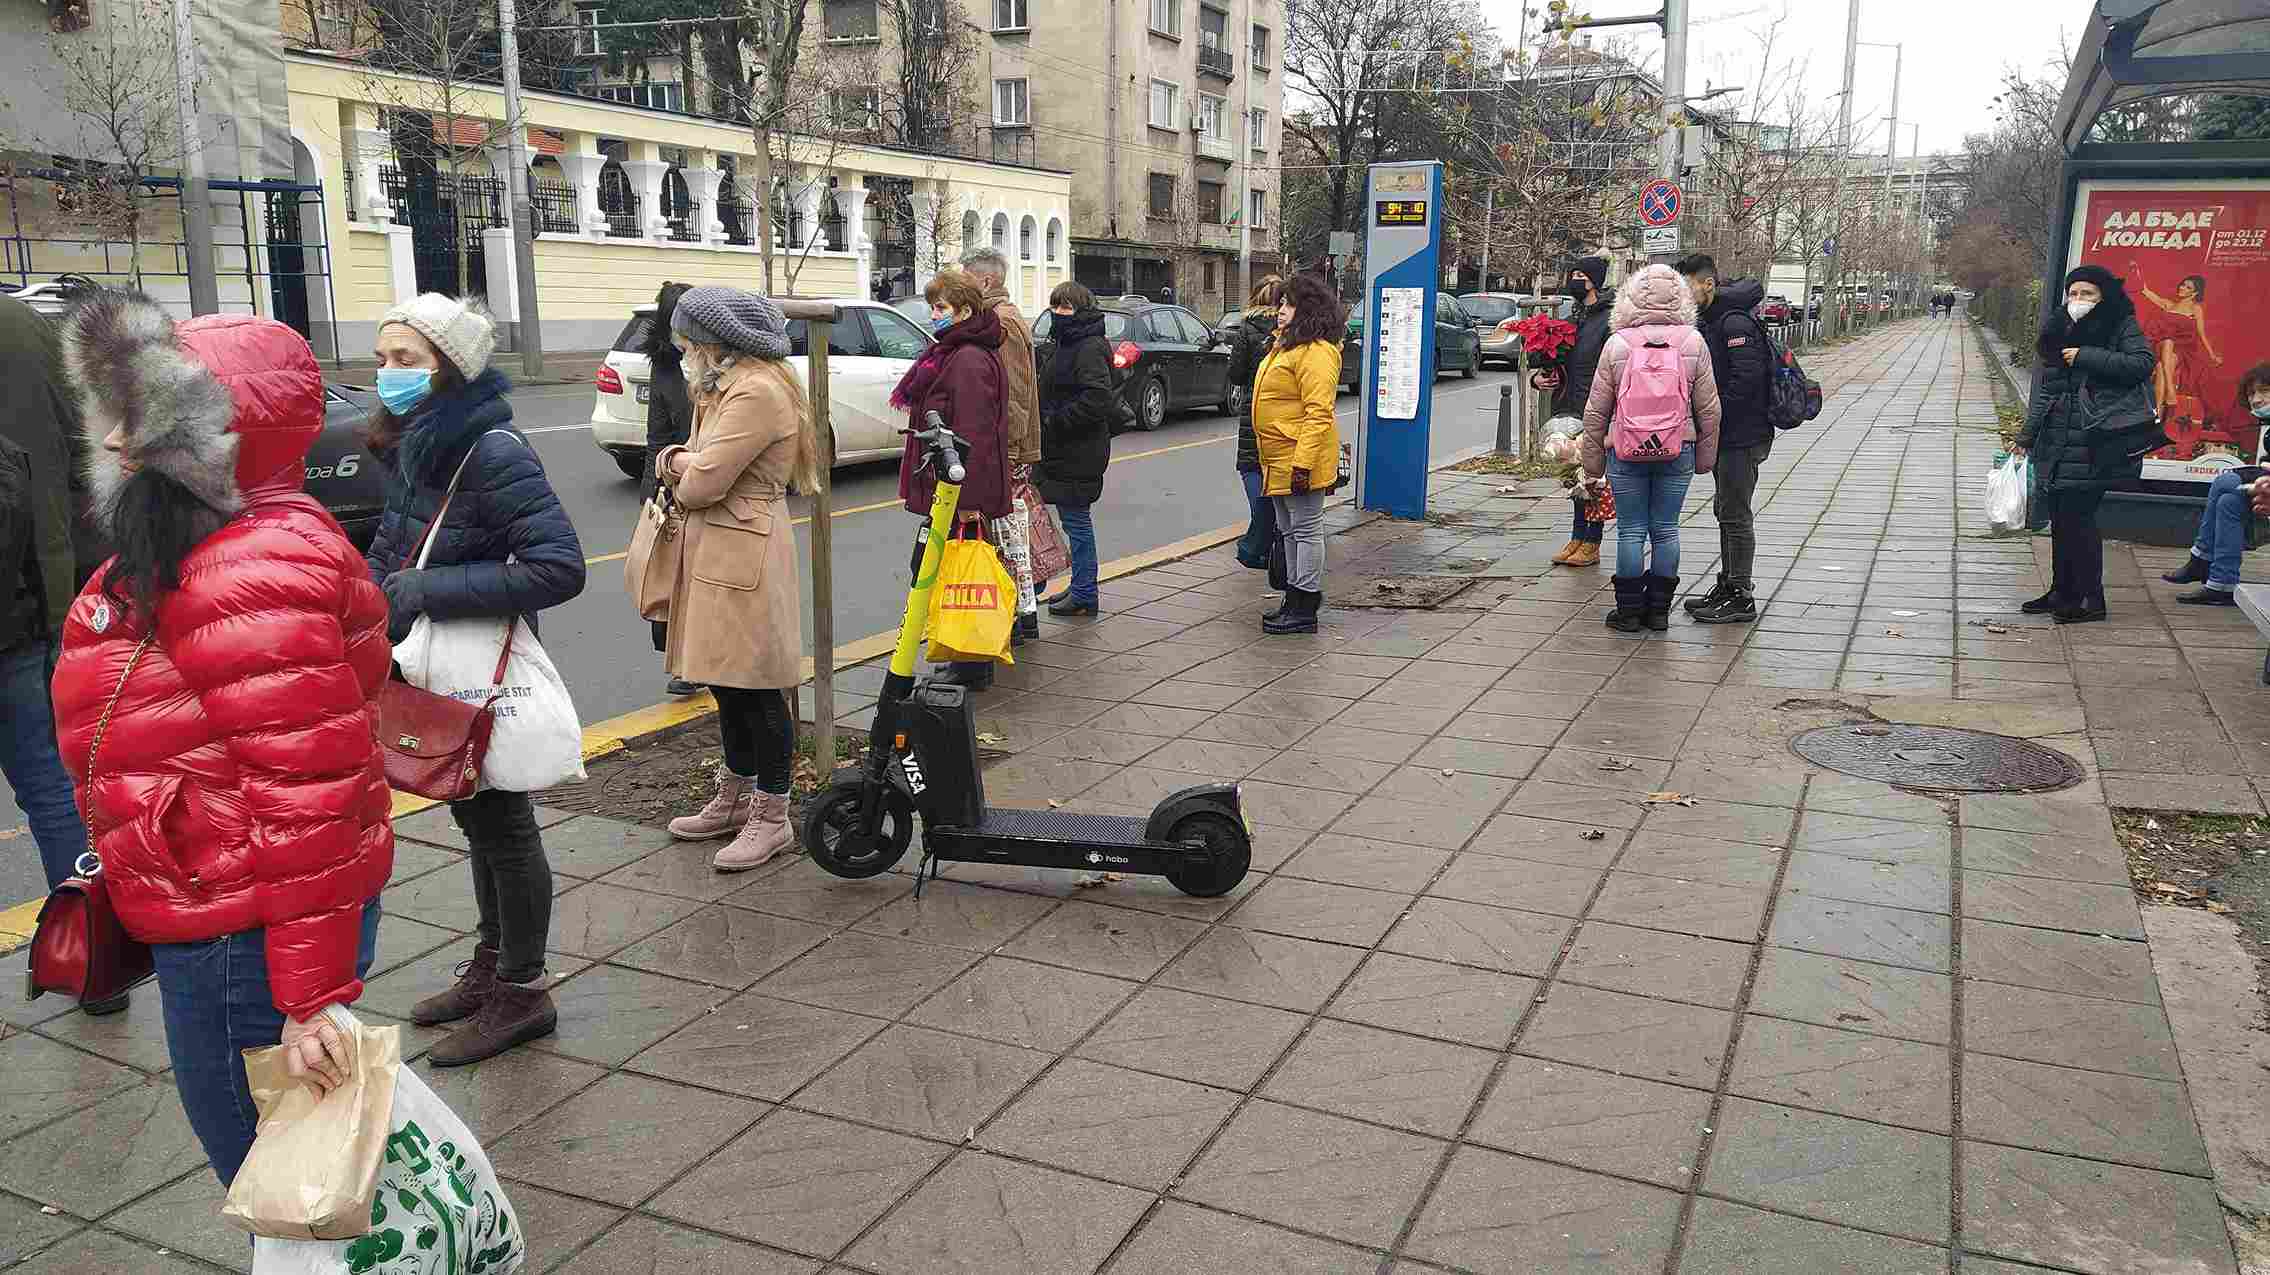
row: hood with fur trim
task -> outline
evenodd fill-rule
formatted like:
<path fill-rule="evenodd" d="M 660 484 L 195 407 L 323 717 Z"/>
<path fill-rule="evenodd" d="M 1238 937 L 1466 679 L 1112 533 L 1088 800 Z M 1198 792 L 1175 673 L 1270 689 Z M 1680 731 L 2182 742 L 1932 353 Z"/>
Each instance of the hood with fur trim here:
<path fill-rule="evenodd" d="M 1694 326 L 1697 315 L 1695 303 L 1685 280 L 1671 267 L 1658 264 L 1646 267 L 1625 281 L 1616 298 L 1610 320 L 1611 330 L 1619 331 L 1639 325 L 1656 324 Z"/>
<path fill-rule="evenodd" d="M 222 516 L 233 515 L 253 497 L 300 491 L 307 451 L 322 427 L 323 405 L 321 373 L 305 340 L 281 322 L 244 315 L 204 316 L 177 325 L 157 303 L 140 294 L 104 292 L 77 306 L 62 327 L 65 365 L 82 403 L 88 474 L 95 493 L 95 515 L 108 525 L 128 476 L 102 442 L 114 428 L 123 428 L 125 452 L 145 470 L 165 475 Z"/>

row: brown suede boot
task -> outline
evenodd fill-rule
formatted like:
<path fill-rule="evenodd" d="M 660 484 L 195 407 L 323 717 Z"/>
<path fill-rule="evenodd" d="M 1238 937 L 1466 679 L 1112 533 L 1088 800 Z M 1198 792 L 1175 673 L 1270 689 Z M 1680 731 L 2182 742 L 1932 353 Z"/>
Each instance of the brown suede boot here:
<path fill-rule="evenodd" d="M 1600 561 L 1600 544 L 1593 542 L 1577 542 L 1577 549 L 1563 564 L 1573 567 L 1595 567 Z"/>
<path fill-rule="evenodd" d="M 1566 565 L 1581 545 L 1579 541 L 1572 539 L 1550 557 L 1549 561 L 1556 565 Z"/>
<path fill-rule="evenodd" d="M 557 1010 L 541 978 L 527 985 L 496 981 L 491 994 L 471 1021 L 438 1043 L 427 1056 L 434 1067 L 450 1067 L 478 1062 L 556 1031 Z"/>
<path fill-rule="evenodd" d="M 418 1002 L 412 1009 L 411 1020 L 419 1025 L 432 1026 L 458 1021 L 474 1015 L 488 999 L 497 983 L 496 972 L 499 956 L 499 949 L 478 944 L 472 958 L 457 967 L 458 981 L 452 987 Z"/>
<path fill-rule="evenodd" d="M 725 873 L 747 871 L 763 865 L 776 855 L 793 847 L 796 842 L 787 819 L 788 798 L 786 794 L 774 794 L 759 792 L 756 796 L 748 820 L 735 840 L 719 850 L 713 858 L 713 870 Z"/>

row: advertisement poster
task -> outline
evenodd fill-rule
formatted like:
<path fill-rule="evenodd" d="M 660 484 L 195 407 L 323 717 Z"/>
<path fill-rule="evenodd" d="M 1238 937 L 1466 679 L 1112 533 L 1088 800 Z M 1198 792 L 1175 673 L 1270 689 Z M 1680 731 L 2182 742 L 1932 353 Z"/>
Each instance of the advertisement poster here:
<path fill-rule="evenodd" d="M 2251 368 L 2270 363 L 2270 290 L 2261 285 L 2270 261 L 2270 180 L 2229 179 L 2213 181 L 2087 181 L 2080 188 L 2069 265 L 2096 264 L 2121 277 L 2158 362 L 2152 390 L 2171 444 L 2146 463 L 2145 479 L 2206 482 L 2223 468 L 2257 461 L 2261 427 L 2236 400 L 2237 387 Z"/>

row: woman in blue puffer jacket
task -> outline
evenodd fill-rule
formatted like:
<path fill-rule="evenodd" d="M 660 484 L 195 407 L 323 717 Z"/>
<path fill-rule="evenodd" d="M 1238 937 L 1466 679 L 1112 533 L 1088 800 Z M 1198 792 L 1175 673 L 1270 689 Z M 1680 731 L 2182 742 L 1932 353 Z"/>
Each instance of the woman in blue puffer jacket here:
<path fill-rule="evenodd" d="M 576 598 L 585 584 L 585 563 L 579 539 L 534 450 L 513 425 L 506 378 L 489 364 L 495 332 L 489 319 L 452 298 L 425 293 L 387 312 L 377 335 L 379 409 L 369 426 L 368 443 L 390 470 L 385 509 L 366 561 L 389 601 L 390 638 L 399 643 L 417 618 L 525 617 Z M 467 839 L 479 918 L 477 945 L 454 986 L 417 1004 L 411 1016 L 421 1026 L 471 1020 L 435 1046 L 429 1057 L 439 1067 L 475 1062 L 555 1030 L 556 1012 L 543 978 L 552 900 L 551 874 L 529 795 L 486 788 L 450 807 Z M 422 545 L 438 515 L 426 567 L 416 566 Z M 463 465 L 454 497 L 448 488 Z"/>

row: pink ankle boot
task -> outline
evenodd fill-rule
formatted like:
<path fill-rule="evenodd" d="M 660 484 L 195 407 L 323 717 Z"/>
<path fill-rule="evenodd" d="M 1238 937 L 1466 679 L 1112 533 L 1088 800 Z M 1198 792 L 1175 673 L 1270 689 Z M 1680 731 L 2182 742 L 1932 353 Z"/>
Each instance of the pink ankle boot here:
<path fill-rule="evenodd" d="M 710 801 L 696 814 L 673 819 L 667 827 L 675 839 L 691 841 L 709 840 L 726 835 L 747 821 L 754 806 L 755 780 L 735 775 L 721 768 L 719 788 Z"/>
<path fill-rule="evenodd" d="M 742 872 L 761 866 L 778 854 L 793 847 L 794 839 L 787 818 L 788 799 L 787 794 L 756 793 L 747 820 L 736 838 L 713 857 L 713 868 L 720 872 Z"/>

